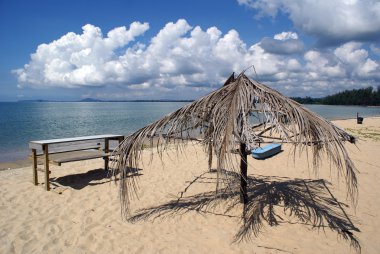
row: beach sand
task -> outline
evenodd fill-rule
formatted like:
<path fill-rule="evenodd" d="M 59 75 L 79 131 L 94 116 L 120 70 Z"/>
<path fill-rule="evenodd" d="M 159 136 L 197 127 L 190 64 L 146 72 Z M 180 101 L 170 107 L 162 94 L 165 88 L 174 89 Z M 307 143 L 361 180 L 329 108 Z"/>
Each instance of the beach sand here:
<path fill-rule="evenodd" d="M 120 211 L 117 186 L 107 178 L 103 170 L 103 161 L 99 159 L 65 164 L 60 167 L 51 165 L 52 192 L 45 191 L 42 184 L 36 187 L 32 183 L 32 171 L 30 166 L 21 168 L 0 171 L 0 253 L 356 253 L 350 244 L 328 228 L 317 229 L 301 223 L 283 223 L 272 227 L 266 224 L 257 237 L 252 237 L 250 241 L 232 242 L 241 224 L 239 213 L 242 207 L 237 207 L 229 216 L 191 211 L 153 220 L 141 220 L 134 223 L 123 220 Z M 334 121 L 337 125 L 360 137 L 356 145 L 346 144 L 347 149 L 358 170 L 359 196 L 356 208 L 347 200 L 344 179 L 337 177 L 336 170 L 326 161 L 321 167 L 318 174 L 313 173 L 305 155 L 296 156 L 294 164 L 293 157 L 289 153 L 290 147 L 284 145 L 281 153 L 269 159 L 261 161 L 249 157 L 248 174 L 252 176 L 270 176 L 294 178 L 317 179 L 322 178 L 332 183 L 329 189 L 338 200 L 350 206 L 344 208 L 361 232 L 354 232 L 360 243 L 363 253 L 380 253 L 380 183 L 380 117 L 365 118 L 362 125 L 358 125 L 354 119 Z M 143 153 L 144 164 L 139 172 L 139 199 L 133 201 L 132 214 L 136 213 L 139 209 L 162 205 L 174 199 L 198 176 L 207 171 L 207 158 L 200 146 L 190 146 L 177 158 L 174 148 L 164 153 L 162 162 L 157 155 L 149 165 L 150 149 L 145 149 Z M 215 190 L 215 185 L 209 182 L 216 176 L 212 173 L 207 173 L 190 187 L 185 195 Z M 43 183 L 43 174 L 39 172 L 39 181 Z"/>

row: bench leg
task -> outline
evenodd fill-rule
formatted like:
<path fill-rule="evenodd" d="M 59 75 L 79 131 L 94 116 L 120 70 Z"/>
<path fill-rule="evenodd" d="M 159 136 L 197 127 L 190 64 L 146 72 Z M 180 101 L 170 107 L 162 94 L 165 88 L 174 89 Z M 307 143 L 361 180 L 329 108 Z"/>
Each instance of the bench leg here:
<path fill-rule="evenodd" d="M 32 149 L 32 158 L 33 162 L 32 166 L 33 174 L 33 181 L 34 185 L 38 185 L 38 181 L 37 166 L 37 154 L 36 149 Z"/>
<path fill-rule="evenodd" d="M 104 164 L 105 162 L 104 168 L 107 172 L 109 168 L 109 158 L 110 157 L 106 156 L 102 159 L 104 159 Z M 109 152 L 109 139 L 105 139 L 105 143 L 104 152 L 107 153 Z"/>
<path fill-rule="evenodd" d="M 122 136 L 118 138 L 118 147 L 117 150 L 119 148 L 121 144 L 124 140 L 124 136 Z M 118 156 L 116 156 L 116 160 L 119 160 L 120 159 L 120 155 L 118 151 L 117 153 L 114 153 Z M 119 171 L 119 169 L 112 169 L 115 170 Z M 114 158 L 115 160 L 115 157 Z"/>
<path fill-rule="evenodd" d="M 49 176 L 50 171 L 49 170 L 49 160 L 48 145 L 44 145 L 43 147 L 44 153 L 44 161 L 45 177 L 45 186 L 47 191 L 51 190 L 50 189 Z"/>

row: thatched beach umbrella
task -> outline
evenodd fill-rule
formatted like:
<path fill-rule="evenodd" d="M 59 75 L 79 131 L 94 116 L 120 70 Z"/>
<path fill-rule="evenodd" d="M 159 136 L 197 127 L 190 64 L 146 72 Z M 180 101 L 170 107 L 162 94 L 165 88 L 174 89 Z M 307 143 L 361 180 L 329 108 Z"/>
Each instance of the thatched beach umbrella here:
<path fill-rule="evenodd" d="M 117 157 L 114 167 L 120 174 L 120 194 L 123 215 L 128 215 L 129 203 L 136 193 L 136 179 L 128 176 L 140 165 L 142 146 L 155 138 L 160 152 L 172 141 L 176 143 L 180 149 L 191 140 L 202 143 L 209 158 L 209 166 L 211 167 L 213 154 L 217 159 L 217 170 L 218 176 L 226 169 L 234 171 L 240 174 L 241 188 L 241 201 L 247 203 L 246 189 L 247 185 L 247 152 L 266 143 L 278 142 L 291 144 L 294 148 L 294 155 L 299 151 L 307 150 L 311 152 L 313 165 L 318 168 L 322 155 L 325 154 L 337 168 L 339 175 L 343 175 L 346 181 L 349 196 L 354 200 L 357 188 L 356 170 L 344 146 L 344 141 L 355 142 L 355 138 L 343 130 L 294 101 L 284 96 L 278 92 L 256 81 L 250 79 L 242 72 L 236 79 L 233 74 L 226 82 L 224 86 L 211 93 L 144 127 L 127 137 L 118 148 L 115 153 Z M 236 162 L 234 151 L 239 151 L 241 159 L 240 164 Z"/>

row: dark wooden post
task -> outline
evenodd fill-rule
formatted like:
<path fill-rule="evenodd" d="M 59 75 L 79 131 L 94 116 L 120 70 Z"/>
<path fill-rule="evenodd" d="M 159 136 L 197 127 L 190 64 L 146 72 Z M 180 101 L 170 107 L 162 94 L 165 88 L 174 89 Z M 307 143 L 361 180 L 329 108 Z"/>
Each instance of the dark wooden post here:
<path fill-rule="evenodd" d="M 103 156 L 104 162 L 104 168 L 107 172 L 109 168 L 109 159 L 108 155 L 109 151 L 109 140 L 107 137 L 105 140 L 104 151 L 104 153 L 107 154 L 104 158 Z"/>
<path fill-rule="evenodd" d="M 208 149 L 209 151 L 209 155 L 208 162 L 209 172 L 210 172 L 213 170 L 211 169 L 212 165 L 212 142 L 210 141 Z"/>
<path fill-rule="evenodd" d="M 36 149 L 32 149 L 32 157 L 33 163 L 32 167 L 33 171 L 33 181 L 34 185 L 38 185 L 38 181 L 37 166 L 37 154 Z"/>
<path fill-rule="evenodd" d="M 49 167 L 49 156 L 48 145 L 46 144 L 43 145 L 44 156 L 44 160 L 45 178 L 45 187 L 48 192 L 50 189 L 49 176 L 50 172 Z"/>
<path fill-rule="evenodd" d="M 241 187 L 240 185 L 241 190 L 240 199 L 241 203 L 247 204 L 248 203 L 247 186 L 247 160 L 246 145 L 245 143 L 241 143 L 240 146 L 240 150 L 241 160 L 240 165 L 241 183 Z"/>

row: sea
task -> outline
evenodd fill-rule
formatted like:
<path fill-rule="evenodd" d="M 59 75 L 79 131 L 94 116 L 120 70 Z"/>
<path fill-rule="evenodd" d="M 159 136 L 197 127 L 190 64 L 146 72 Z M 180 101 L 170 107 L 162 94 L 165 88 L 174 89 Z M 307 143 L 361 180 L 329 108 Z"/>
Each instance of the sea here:
<path fill-rule="evenodd" d="M 28 145 L 28 141 L 37 140 L 106 134 L 118 134 L 127 135 L 177 109 L 190 102 L 0 102 L 0 162 L 7 162 L 25 159 L 30 152 Z M 380 115 L 380 108 L 376 107 L 342 106 L 312 105 L 304 105 L 308 108 L 318 114 L 330 120 L 351 118 L 355 118 L 357 113 L 363 117 Z"/>

